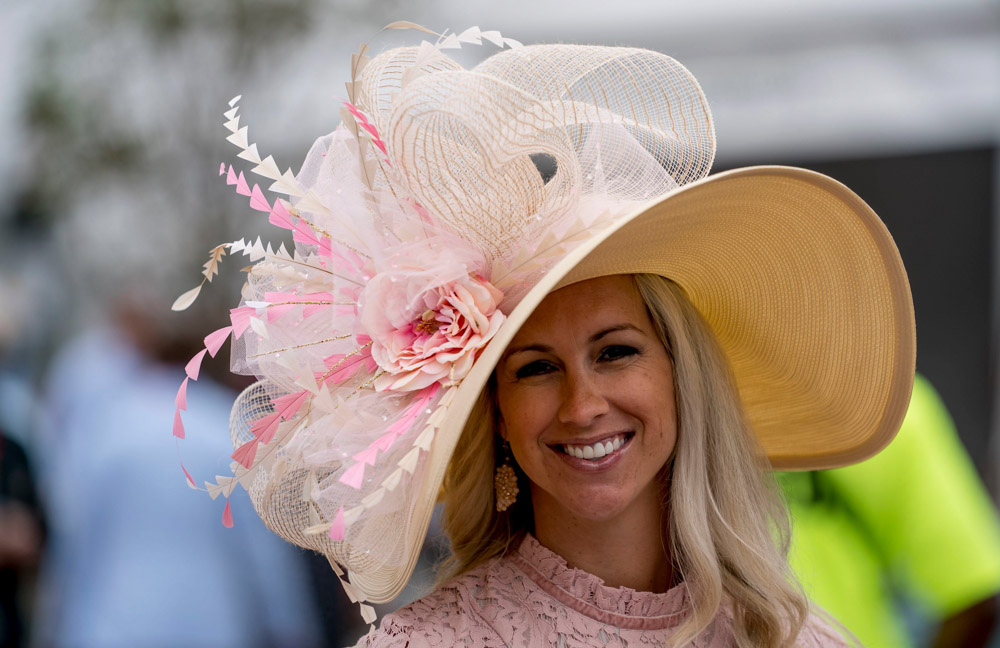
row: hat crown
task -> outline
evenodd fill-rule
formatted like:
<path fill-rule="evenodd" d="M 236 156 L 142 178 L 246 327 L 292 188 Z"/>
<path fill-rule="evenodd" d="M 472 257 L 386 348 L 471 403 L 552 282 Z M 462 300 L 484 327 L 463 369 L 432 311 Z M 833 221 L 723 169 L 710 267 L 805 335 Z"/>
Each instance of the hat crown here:
<path fill-rule="evenodd" d="M 666 55 L 642 49 L 558 44 L 521 47 L 497 53 L 470 70 L 463 70 L 439 50 L 413 47 L 390 50 L 376 57 L 362 69 L 356 105 L 369 116 L 386 146 L 389 164 L 377 168 L 375 185 L 390 187 L 394 196 L 409 195 L 443 225 L 481 251 L 490 263 L 514 254 L 523 242 L 539 237 L 587 197 L 598 194 L 619 202 L 649 199 L 707 175 L 716 148 L 709 106 L 695 80 L 684 67 Z M 554 173 L 544 181 L 535 162 L 543 157 Z"/>

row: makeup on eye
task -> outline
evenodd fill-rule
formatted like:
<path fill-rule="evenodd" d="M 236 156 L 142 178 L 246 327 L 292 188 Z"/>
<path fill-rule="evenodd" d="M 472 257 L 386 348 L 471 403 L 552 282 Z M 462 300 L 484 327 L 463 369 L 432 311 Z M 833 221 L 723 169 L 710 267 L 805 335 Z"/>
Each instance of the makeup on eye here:
<path fill-rule="evenodd" d="M 593 360 L 598 363 L 612 363 L 634 357 L 640 354 L 641 350 L 632 344 L 610 344 L 601 348 Z M 546 374 L 559 369 L 555 362 L 548 360 L 541 359 L 528 362 L 514 371 L 514 377 L 519 380 Z"/>
<path fill-rule="evenodd" d="M 595 343 L 612 334 L 620 332 L 634 332 L 642 335 L 646 335 L 642 329 L 630 323 L 622 323 L 604 328 L 591 335 L 588 340 L 589 345 Z M 534 343 L 509 347 L 501 361 L 506 361 L 517 354 L 532 351 L 536 351 L 542 353 L 555 353 L 555 349 L 547 344 Z"/>
<path fill-rule="evenodd" d="M 598 357 L 598 361 L 611 362 L 623 359 L 640 354 L 640 350 L 634 346 L 623 344 L 613 344 L 602 349 Z"/>
<path fill-rule="evenodd" d="M 515 371 L 515 378 L 519 380 L 545 374 L 555 369 L 554 365 L 550 362 L 542 360 L 537 360 L 526 364 Z"/>

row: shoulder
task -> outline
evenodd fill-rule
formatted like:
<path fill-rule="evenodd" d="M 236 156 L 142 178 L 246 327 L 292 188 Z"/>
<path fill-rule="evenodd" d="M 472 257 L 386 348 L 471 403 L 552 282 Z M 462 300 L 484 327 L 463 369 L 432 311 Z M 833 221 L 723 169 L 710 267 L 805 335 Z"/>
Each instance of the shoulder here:
<path fill-rule="evenodd" d="M 806 620 L 795 643 L 796 648 L 840 648 L 849 646 L 842 634 L 823 618 L 813 613 Z"/>
<path fill-rule="evenodd" d="M 487 648 L 504 646 L 503 641 L 479 613 L 480 606 L 476 593 L 482 590 L 489 572 L 489 566 L 478 568 L 443 585 L 428 595 L 384 617 L 375 632 L 363 638 L 357 645 L 370 648 L 471 646 Z"/>

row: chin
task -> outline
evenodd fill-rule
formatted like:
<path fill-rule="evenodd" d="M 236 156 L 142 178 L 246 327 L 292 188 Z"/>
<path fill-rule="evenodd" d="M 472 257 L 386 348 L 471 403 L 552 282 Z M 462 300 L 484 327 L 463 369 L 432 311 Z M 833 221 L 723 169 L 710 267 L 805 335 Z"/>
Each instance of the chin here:
<path fill-rule="evenodd" d="M 637 498 L 635 494 L 612 493 L 589 493 L 585 490 L 577 491 L 572 498 L 549 494 L 548 495 L 566 516 L 592 522 L 607 522 L 615 520 L 624 514 L 636 502 Z"/>

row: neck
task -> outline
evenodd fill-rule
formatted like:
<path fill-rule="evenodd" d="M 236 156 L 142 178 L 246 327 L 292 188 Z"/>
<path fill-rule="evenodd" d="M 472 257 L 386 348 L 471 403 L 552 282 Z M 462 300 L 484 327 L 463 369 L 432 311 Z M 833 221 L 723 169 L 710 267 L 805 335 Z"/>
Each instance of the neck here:
<path fill-rule="evenodd" d="M 634 502 L 624 511 L 608 519 L 596 520 L 585 518 L 565 509 L 542 492 L 533 488 L 532 496 L 535 524 L 535 536 L 540 543 L 566 560 L 569 566 L 581 569 L 600 578 L 610 587 L 628 587 L 637 591 L 664 592 L 670 588 L 672 576 L 670 562 L 666 547 L 662 519 L 664 514 L 657 489 L 650 489 L 649 494 Z"/>

